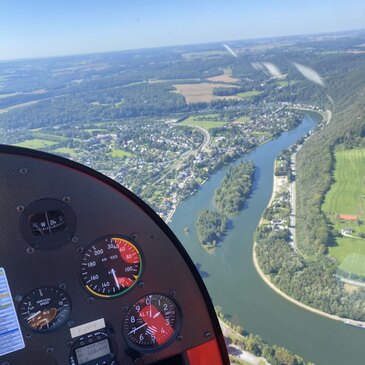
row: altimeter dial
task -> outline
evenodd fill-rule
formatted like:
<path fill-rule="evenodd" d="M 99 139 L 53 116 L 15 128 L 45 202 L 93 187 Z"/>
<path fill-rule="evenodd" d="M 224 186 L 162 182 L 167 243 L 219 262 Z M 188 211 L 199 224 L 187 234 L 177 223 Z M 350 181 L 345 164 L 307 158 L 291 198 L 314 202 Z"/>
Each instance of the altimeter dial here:
<path fill-rule="evenodd" d="M 128 343 L 134 348 L 141 351 L 156 351 L 166 346 L 173 341 L 176 336 L 181 325 L 181 317 L 179 309 L 176 303 L 170 298 L 161 294 L 150 294 L 138 300 L 129 310 L 123 322 L 123 329 L 124 335 Z"/>

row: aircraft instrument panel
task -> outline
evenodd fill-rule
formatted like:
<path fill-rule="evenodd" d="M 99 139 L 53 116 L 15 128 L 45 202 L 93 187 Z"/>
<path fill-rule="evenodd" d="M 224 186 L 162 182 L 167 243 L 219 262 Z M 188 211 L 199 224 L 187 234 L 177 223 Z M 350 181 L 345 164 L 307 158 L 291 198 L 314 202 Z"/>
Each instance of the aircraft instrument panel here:
<path fill-rule="evenodd" d="M 0 365 L 84 365 L 203 364 L 212 365 L 229 364 L 223 337 L 208 294 L 195 266 L 173 233 L 153 211 L 137 197 L 114 181 L 86 167 L 62 158 L 35 151 L 0 145 Z"/>

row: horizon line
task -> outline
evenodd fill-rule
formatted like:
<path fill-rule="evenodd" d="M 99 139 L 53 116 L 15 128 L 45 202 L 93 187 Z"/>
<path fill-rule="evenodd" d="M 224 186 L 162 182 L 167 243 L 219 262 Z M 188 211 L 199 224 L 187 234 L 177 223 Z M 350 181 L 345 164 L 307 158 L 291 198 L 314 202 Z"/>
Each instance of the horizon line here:
<path fill-rule="evenodd" d="M 149 50 L 181 47 L 185 47 L 201 45 L 208 45 L 221 44 L 233 42 L 252 41 L 266 40 L 270 40 L 284 38 L 299 37 L 303 37 L 325 35 L 344 33 L 361 32 L 365 32 L 365 28 L 361 28 L 359 29 L 350 29 L 334 31 L 328 31 L 312 33 L 291 34 L 271 36 L 263 36 L 250 38 L 246 38 L 226 40 L 206 42 L 191 43 L 187 43 L 168 45 L 154 46 L 150 47 L 132 48 L 120 49 L 116 50 L 94 51 L 87 52 L 81 53 L 74 53 L 54 55 L 49 55 L 30 57 L 25 57 L 0 59 L 0 63 L 11 62 L 32 61 L 44 59 L 61 58 L 84 56 L 89 56 L 105 54 L 112 53 L 131 52 Z"/>

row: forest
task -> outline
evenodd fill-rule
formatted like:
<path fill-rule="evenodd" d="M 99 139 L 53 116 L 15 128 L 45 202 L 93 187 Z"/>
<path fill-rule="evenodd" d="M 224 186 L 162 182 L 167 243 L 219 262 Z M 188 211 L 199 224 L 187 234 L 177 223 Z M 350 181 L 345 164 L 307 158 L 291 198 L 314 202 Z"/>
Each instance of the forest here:
<path fill-rule="evenodd" d="M 206 209 L 202 209 L 199 213 L 196 223 L 197 236 L 199 241 L 202 245 L 207 245 L 215 247 L 222 238 L 226 229 L 228 220 L 226 216 L 218 212 Z"/>
<path fill-rule="evenodd" d="M 253 181 L 254 179 L 255 167 L 252 161 L 247 162 L 242 162 L 236 166 L 230 168 L 220 187 L 215 191 L 215 202 L 216 206 L 220 212 L 226 215 L 239 212 L 243 207 L 252 190 Z"/>

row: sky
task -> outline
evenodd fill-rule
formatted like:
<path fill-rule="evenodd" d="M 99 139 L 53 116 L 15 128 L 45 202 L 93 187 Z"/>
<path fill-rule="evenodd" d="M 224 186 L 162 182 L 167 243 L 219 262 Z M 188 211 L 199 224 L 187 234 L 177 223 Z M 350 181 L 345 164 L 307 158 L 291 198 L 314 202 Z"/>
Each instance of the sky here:
<path fill-rule="evenodd" d="M 365 28 L 365 0 L 184 0 L 0 0 L 0 60 L 78 54 L 188 44 L 192 44 L 277 36 L 341 31 Z"/>

